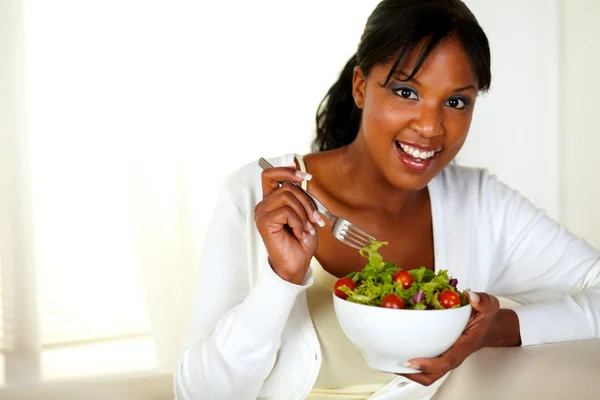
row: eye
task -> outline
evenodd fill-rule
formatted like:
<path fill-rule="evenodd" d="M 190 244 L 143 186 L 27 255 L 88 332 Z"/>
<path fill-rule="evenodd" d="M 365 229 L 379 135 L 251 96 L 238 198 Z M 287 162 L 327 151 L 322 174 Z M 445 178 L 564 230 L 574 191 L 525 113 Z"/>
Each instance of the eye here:
<path fill-rule="evenodd" d="M 392 90 L 399 96 L 406 99 L 415 99 L 415 100 L 419 98 L 418 95 L 415 90 L 409 87 L 399 87 L 397 88 L 393 88 Z"/>
<path fill-rule="evenodd" d="M 452 98 L 448 100 L 447 99 L 446 105 L 452 108 L 459 109 L 463 109 L 471 102 L 467 100 L 469 99 L 457 98 Z"/>

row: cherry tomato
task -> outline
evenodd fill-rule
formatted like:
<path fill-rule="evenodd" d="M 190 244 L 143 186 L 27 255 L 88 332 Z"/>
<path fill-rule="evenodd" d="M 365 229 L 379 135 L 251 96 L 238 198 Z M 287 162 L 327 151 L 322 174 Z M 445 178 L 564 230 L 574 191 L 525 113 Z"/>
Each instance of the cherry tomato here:
<path fill-rule="evenodd" d="M 407 289 L 413 284 L 414 280 L 414 279 L 410 273 L 406 271 L 398 271 L 392 276 L 393 281 L 401 283 L 403 288 Z"/>
<path fill-rule="evenodd" d="M 401 309 L 405 309 L 405 305 L 404 301 L 394 294 L 388 294 L 383 298 L 381 303 L 381 307 L 386 308 Z"/>
<path fill-rule="evenodd" d="M 356 284 L 352 279 L 345 277 L 341 277 L 343 278 L 338 279 L 334 286 L 334 291 L 335 295 L 343 299 L 345 299 L 349 296 L 347 294 L 337 288 L 345 285 L 348 289 L 353 290 L 356 288 Z"/>
<path fill-rule="evenodd" d="M 460 298 L 458 294 L 450 290 L 445 290 L 439 295 L 438 299 L 440 304 L 445 308 L 450 308 L 459 305 L 460 307 Z"/>

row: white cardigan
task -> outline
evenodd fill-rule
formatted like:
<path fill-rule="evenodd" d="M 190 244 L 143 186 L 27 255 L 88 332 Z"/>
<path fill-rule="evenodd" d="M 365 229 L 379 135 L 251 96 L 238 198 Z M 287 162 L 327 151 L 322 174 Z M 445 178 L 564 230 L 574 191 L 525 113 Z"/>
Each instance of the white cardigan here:
<path fill-rule="evenodd" d="M 267 254 L 253 218 L 255 205 L 262 200 L 260 168 L 255 162 L 245 166 L 230 176 L 224 183 L 211 221 L 203 250 L 189 339 L 181 352 L 174 374 L 175 395 L 178 400 L 304 399 L 314 384 L 320 367 L 320 346 L 307 307 L 305 289 L 313 283 L 310 269 L 301 286 L 279 279 L 267 263 Z M 461 287 L 510 298 L 524 305 L 516 309 L 523 345 L 600 338 L 600 252 L 567 231 L 515 191 L 498 181 L 484 170 L 449 165 L 428 185 L 431 201 L 436 268 L 446 269 L 459 280 Z M 418 398 L 435 390 L 436 386 L 427 388 L 399 377 L 371 398 L 384 399 Z M 289 165 L 293 160 L 293 153 L 269 160 L 274 165 Z"/>

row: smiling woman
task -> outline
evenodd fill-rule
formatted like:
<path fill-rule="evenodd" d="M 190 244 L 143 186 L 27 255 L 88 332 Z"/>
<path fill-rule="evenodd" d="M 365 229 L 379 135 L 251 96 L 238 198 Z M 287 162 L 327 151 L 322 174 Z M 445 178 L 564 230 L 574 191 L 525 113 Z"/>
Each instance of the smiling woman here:
<path fill-rule="evenodd" d="M 405 399 L 430 398 L 452 370 L 483 347 L 511 347 L 599 338 L 600 314 L 600 252 L 567 231 L 520 194 L 484 170 L 452 164 L 467 138 L 478 94 L 490 88 L 491 60 L 487 37 L 469 9 L 460 0 L 382 0 L 369 17 L 355 55 L 349 61 L 319 107 L 314 152 L 306 155 L 285 154 L 270 161 L 277 166 L 261 173 L 256 161 L 241 168 L 225 179 L 204 249 L 192 329 L 175 371 L 176 398 L 263 399 Z M 358 252 L 338 241 L 299 185 L 321 201 L 333 214 L 339 215 L 391 245 L 382 250 L 383 258 L 409 271 L 422 265 L 431 270 L 447 269 L 452 276 L 460 277 L 462 284 L 474 290 L 467 296 L 473 312 L 465 329 L 454 345 L 437 358 L 413 358 L 407 366 L 413 373 L 400 376 L 369 368 L 359 351 L 347 338 L 333 314 L 332 294 L 336 280 L 365 266 Z M 499 295 L 517 298 L 525 305 L 514 309 L 499 308 Z M 205 299 L 219 297 L 219 304 L 209 304 Z M 565 321 L 558 329 L 555 320 Z"/>
<path fill-rule="evenodd" d="M 428 50 L 431 44 L 424 43 L 414 49 L 409 57 L 374 66 L 368 74 L 360 67 L 354 69 L 353 97 L 358 108 L 362 110 L 361 128 L 363 133 L 356 138 L 364 141 L 378 167 L 390 182 L 399 187 L 421 189 L 455 157 L 465 141 L 470 125 L 478 89 L 489 87 L 489 48 L 480 62 L 488 65 L 488 73 L 479 79 L 473 72 L 473 64 L 465 50 L 465 46 L 454 35 L 441 41 Z M 407 173 L 400 175 L 392 159 L 397 159 L 401 161 Z M 419 55 L 427 55 L 427 59 L 419 60 Z M 487 47 L 486 40 L 478 46 Z M 383 156 L 389 154 L 390 158 Z"/>
<path fill-rule="evenodd" d="M 524 303 L 535 303 L 594 285 L 591 273 L 576 290 L 557 287 L 556 293 L 537 293 L 549 275 L 577 279 L 570 269 L 549 269 L 541 277 L 530 274 L 547 266 L 546 258 L 525 253 L 535 245 L 509 246 L 522 240 L 517 230 L 500 246 L 502 228 L 523 217 L 508 213 L 492 221 L 483 210 L 475 221 L 470 187 L 451 173 L 467 170 L 448 165 L 426 185 L 430 209 L 418 198 L 404 203 L 378 190 L 391 184 L 373 162 L 357 163 L 351 152 L 332 162 L 317 176 L 326 151 L 307 154 L 315 137 L 315 110 L 351 55 L 356 52 L 365 23 L 378 0 L 278 1 L 110 0 L 0 1 L 0 368 L 0 400 L 115 399 L 173 399 L 171 374 L 195 302 L 189 341 L 176 372 L 179 391 L 214 391 L 217 399 L 274 398 L 331 392 L 346 388 L 349 397 L 366 397 L 394 378 L 389 388 L 415 389 L 409 380 L 365 369 L 361 355 L 346 340 L 330 310 L 331 289 L 327 284 L 363 260 L 339 247 L 322 231 L 304 283 L 314 279 L 310 289 L 289 285 L 270 269 L 265 244 L 254 222 L 254 207 L 263 200 L 258 157 L 291 152 L 300 154 L 295 165 L 315 174 L 308 187 L 354 221 L 394 233 L 403 229 L 408 243 L 415 247 L 413 260 L 402 244 L 393 242 L 386 254 L 410 267 L 448 268 L 473 289 L 508 295 Z M 600 127 L 595 120 L 600 82 L 599 24 L 600 2 L 465 0 L 491 40 L 493 87 L 484 97 L 477 93 L 468 139 L 457 157 L 459 165 L 486 167 L 596 246 L 600 246 L 599 170 Z M 442 385 L 443 400 L 451 399 L 447 384 L 466 376 L 473 399 L 495 399 L 489 388 L 500 387 L 505 398 L 584 398 L 600 359 L 583 342 L 548 355 L 544 347 L 485 349 L 474 354 Z M 449 84 L 447 96 L 432 90 L 424 75 L 443 44 L 441 40 L 412 79 L 414 52 L 407 52 L 386 84 L 387 74 L 374 83 L 373 72 L 364 74 L 366 97 L 387 91 L 391 102 L 411 113 L 435 98 L 439 119 L 446 112 L 461 113 L 459 97 L 474 95 Z M 393 135 L 418 164 L 428 156 L 422 151 L 442 150 L 432 164 L 439 162 L 446 148 L 418 148 L 435 140 L 416 135 L 414 125 Z M 390 180 L 421 174 L 401 163 L 387 131 L 386 156 L 397 172 L 382 164 Z M 209 223 L 223 177 L 250 160 L 253 164 L 226 181 L 213 223 Z M 355 63 L 338 86 L 359 113 L 352 93 Z M 344 111 L 333 125 L 333 138 L 354 120 Z M 325 100 L 326 120 L 347 109 Z M 350 142 L 328 148 L 341 155 L 359 133 L 359 119 Z M 293 163 L 293 155 L 271 158 L 278 167 Z M 546 383 L 558 371 L 563 374 L 560 388 Z M 398 202 L 413 219 L 398 222 Z M 515 295 L 515 281 L 536 283 Z M 492 253 L 512 257 L 488 266 Z M 462 381 L 453 393 L 469 399 Z M 197 271 L 200 276 L 196 302 L 192 301 Z M 586 305 L 588 289 L 573 301 Z M 534 386 L 536 391 L 526 396 L 519 390 Z M 572 324 L 574 331 L 586 332 L 589 327 Z M 197 246 L 207 232 L 205 251 Z M 377 140 L 378 130 L 371 127 L 368 135 Z M 422 119 L 436 118 L 430 111 Z"/>

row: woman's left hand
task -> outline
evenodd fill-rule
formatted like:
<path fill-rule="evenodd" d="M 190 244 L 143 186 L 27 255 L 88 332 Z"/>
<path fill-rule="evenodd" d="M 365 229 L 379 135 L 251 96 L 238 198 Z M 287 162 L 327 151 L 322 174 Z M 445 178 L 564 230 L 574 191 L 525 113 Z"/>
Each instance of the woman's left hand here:
<path fill-rule="evenodd" d="M 448 372 L 460 366 L 467 357 L 481 348 L 486 346 L 486 338 L 492 327 L 500 310 L 498 298 L 484 293 L 467 292 L 467 296 L 468 300 L 472 307 L 472 313 L 469 321 L 465 329 L 453 346 L 437 358 L 429 359 L 416 359 L 410 360 L 410 368 L 419 369 L 423 373 L 407 374 L 401 374 L 406 378 L 426 386 L 429 386 L 442 377 Z"/>

